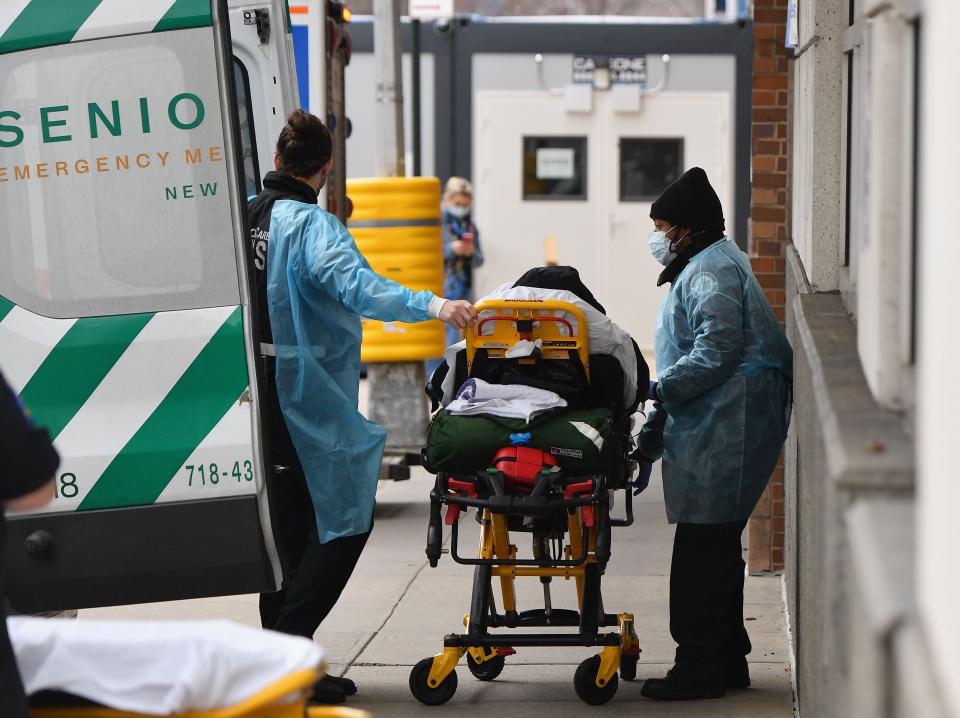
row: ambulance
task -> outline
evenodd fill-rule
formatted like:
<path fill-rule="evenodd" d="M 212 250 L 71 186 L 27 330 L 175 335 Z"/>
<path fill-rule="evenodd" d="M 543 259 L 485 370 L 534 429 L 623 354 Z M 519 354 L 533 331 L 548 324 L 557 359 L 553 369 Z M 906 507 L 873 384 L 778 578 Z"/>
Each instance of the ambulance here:
<path fill-rule="evenodd" d="M 290 568 L 277 547 L 258 412 L 264 380 L 252 286 L 252 259 L 244 204 L 272 165 L 272 150 L 286 115 L 301 103 L 292 39 L 293 15 L 309 33 L 310 100 L 335 126 L 341 159 L 344 137 L 342 74 L 349 47 L 345 7 L 329 0 L 288 4 L 275 0 L 0 0 L 0 370 L 18 393 L 35 424 L 47 428 L 61 456 L 53 502 L 40 512 L 8 516 L 4 594 L 17 612 L 32 612 L 267 591 L 281 587 Z M 343 195 L 343 163 L 331 180 L 330 202 Z"/>

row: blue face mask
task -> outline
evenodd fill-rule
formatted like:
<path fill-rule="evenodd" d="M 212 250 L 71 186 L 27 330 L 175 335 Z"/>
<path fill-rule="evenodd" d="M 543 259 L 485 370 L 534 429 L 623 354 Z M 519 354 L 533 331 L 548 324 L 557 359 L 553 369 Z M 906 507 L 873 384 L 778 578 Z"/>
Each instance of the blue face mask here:
<path fill-rule="evenodd" d="M 648 237 L 648 243 L 653 257 L 664 266 L 669 265 L 676 255 L 671 249 L 672 242 L 666 238 L 667 233 L 675 228 L 675 226 L 666 231 L 656 230 L 651 231 Z"/>

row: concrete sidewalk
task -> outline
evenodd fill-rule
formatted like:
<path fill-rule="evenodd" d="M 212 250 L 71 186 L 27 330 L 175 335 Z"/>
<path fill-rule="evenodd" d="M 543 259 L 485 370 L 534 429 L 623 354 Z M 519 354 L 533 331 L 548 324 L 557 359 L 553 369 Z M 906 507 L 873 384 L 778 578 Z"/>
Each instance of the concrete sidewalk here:
<path fill-rule="evenodd" d="M 658 476 L 637 502 L 635 526 L 614 532 L 613 557 L 603 584 L 607 612 L 629 611 L 635 613 L 642 651 L 636 682 L 622 682 L 615 698 L 604 708 L 592 709 L 578 700 L 571 682 L 577 665 L 593 652 L 589 649 L 525 649 L 509 659 L 501 677 L 487 684 L 475 680 L 464 665 L 458 668 L 459 688 L 453 699 L 440 709 L 423 706 L 412 697 L 406 684 L 412 664 L 441 650 L 443 634 L 462 631 L 462 619 L 469 606 L 472 571 L 444 556 L 436 569 L 429 569 L 424 553 L 428 500 L 432 477 L 419 470 L 409 482 L 381 484 L 375 527 L 370 543 L 339 605 L 320 629 L 316 639 L 326 648 L 332 672 L 344 673 L 358 682 L 361 693 L 348 704 L 369 709 L 376 718 L 433 715 L 439 716 L 508 714 L 516 717 L 550 714 L 554 718 L 583 715 L 597 709 L 608 715 L 681 716 L 735 715 L 786 718 L 794 714 L 779 577 L 748 577 L 745 610 L 754 650 L 750 657 L 753 689 L 728 693 L 726 699 L 673 704 L 654 703 L 639 696 L 642 679 L 662 676 L 672 662 L 674 646 L 668 632 L 668 578 L 673 529 L 666 522 Z M 81 618 L 96 617 L 177 619 L 198 618 L 227 618 L 258 626 L 256 596 L 234 597 L 81 611 Z M 541 587 L 535 578 L 518 584 L 520 607 L 542 607 Z M 554 581 L 553 606 L 574 608 L 575 594 L 572 582 Z M 461 526 L 462 541 L 472 546 L 476 529 L 471 516 Z"/>

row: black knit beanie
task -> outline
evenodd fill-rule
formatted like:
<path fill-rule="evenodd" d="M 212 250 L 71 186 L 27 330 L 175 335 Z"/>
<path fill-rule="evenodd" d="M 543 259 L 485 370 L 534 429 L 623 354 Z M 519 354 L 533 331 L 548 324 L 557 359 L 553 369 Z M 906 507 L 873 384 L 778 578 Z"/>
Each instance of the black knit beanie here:
<path fill-rule="evenodd" d="M 714 232 L 723 232 L 725 228 L 722 206 L 703 169 L 694 166 L 665 189 L 651 206 L 650 218 L 663 220 L 677 226 Z"/>

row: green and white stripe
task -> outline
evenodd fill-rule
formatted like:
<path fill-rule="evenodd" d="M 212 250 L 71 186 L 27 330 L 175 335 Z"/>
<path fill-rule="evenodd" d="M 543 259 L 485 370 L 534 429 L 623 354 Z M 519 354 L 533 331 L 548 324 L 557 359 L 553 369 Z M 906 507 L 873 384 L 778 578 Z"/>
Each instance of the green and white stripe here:
<path fill-rule="evenodd" d="M 40 47 L 107 37 L 207 26 L 212 24 L 210 0 L 5 0 L 0 7 L 0 54 Z"/>
<path fill-rule="evenodd" d="M 255 492 L 257 482 L 231 478 L 223 483 L 188 486 L 185 464 L 216 464 L 228 473 L 235 463 L 252 459 L 250 404 L 238 402 L 248 383 L 240 307 L 230 307 L 70 320 L 43 318 L 3 300 L 0 304 L 0 366 L 20 394 L 34 421 L 49 430 L 62 457 L 61 471 L 76 475 L 77 495 L 60 495 L 47 510 L 63 511 L 151 504 L 159 500 L 182 500 Z"/>

